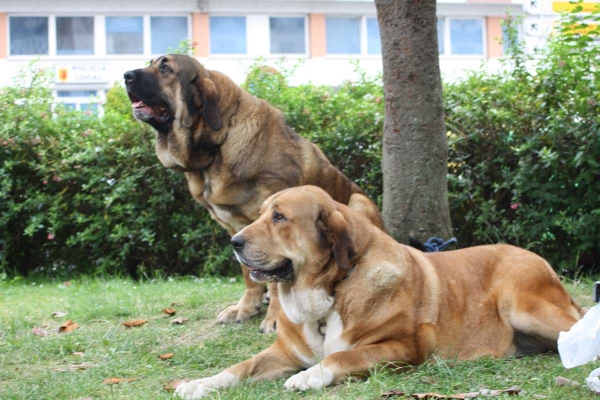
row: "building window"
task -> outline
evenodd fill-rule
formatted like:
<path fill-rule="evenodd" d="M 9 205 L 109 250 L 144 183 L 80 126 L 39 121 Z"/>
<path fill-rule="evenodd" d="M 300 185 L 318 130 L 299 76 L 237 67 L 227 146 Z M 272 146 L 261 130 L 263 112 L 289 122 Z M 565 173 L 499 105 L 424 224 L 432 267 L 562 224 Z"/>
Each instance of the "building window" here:
<path fill-rule="evenodd" d="M 151 53 L 155 55 L 164 54 L 171 52 L 179 47 L 180 42 L 188 38 L 188 17 L 150 17 L 151 33 Z"/>
<path fill-rule="evenodd" d="M 106 17 L 105 23 L 106 29 L 106 53 L 110 55 L 121 54 L 143 54 L 144 50 L 143 41 L 144 43 L 143 32 L 143 19 L 140 15 L 139 17 Z"/>
<path fill-rule="evenodd" d="M 348 18 L 326 17 L 326 36 L 327 54 L 361 54 L 360 37 L 360 18 Z"/>
<path fill-rule="evenodd" d="M 440 18 L 438 21 L 438 41 L 439 53 L 442 55 L 457 55 L 480 56 L 484 56 L 484 23 L 482 18 Z"/>
<path fill-rule="evenodd" d="M 48 17 L 10 17 L 10 55 L 49 55 L 48 23 Z"/>
<path fill-rule="evenodd" d="M 56 25 L 57 55 L 83 55 L 94 54 L 94 17 L 56 17 Z"/>
<path fill-rule="evenodd" d="M 210 18 L 209 24 L 210 26 L 210 50 L 211 54 L 247 54 L 246 17 L 215 16 Z"/>
<path fill-rule="evenodd" d="M 99 110 L 99 105 L 91 97 L 99 96 L 97 90 L 57 90 L 56 95 L 57 99 L 64 104 L 64 106 L 70 109 L 84 111 L 88 111 L 92 114 L 97 114 Z"/>
<path fill-rule="evenodd" d="M 367 34 L 367 53 L 371 55 L 382 55 L 381 44 L 381 38 L 377 18 L 366 18 Z"/>
<path fill-rule="evenodd" d="M 270 52 L 273 54 L 305 54 L 306 50 L 305 17 L 270 17 Z"/>
<path fill-rule="evenodd" d="M 483 55 L 483 24 L 481 19 L 450 19 L 450 33 L 451 53 L 455 55 Z"/>

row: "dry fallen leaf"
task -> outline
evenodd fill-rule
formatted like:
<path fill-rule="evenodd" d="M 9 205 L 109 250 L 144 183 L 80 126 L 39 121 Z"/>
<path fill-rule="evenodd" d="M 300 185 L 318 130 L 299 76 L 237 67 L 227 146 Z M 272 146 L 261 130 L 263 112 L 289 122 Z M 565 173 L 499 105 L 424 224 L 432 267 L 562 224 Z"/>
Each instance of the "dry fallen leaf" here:
<path fill-rule="evenodd" d="M 184 380 L 174 380 L 176 381 L 171 381 L 166 385 L 164 387 L 165 390 L 168 391 L 172 391 L 176 390 L 178 386 L 179 386 L 183 383 L 188 381 Z"/>
<path fill-rule="evenodd" d="M 145 319 L 138 319 L 136 320 L 132 320 L 124 322 L 121 323 L 121 325 L 128 327 L 138 327 L 143 325 L 147 323 L 149 321 Z"/>
<path fill-rule="evenodd" d="M 52 313 L 52 317 L 61 318 L 66 316 L 67 314 L 67 313 L 59 311 L 56 311 Z"/>
<path fill-rule="evenodd" d="M 169 307 L 163 310 L 163 312 L 171 316 L 176 314 L 176 312 L 173 308 Z"/>
<path fill-rule="evenodd" d="M 188 318 L 180 317 L 179 318 L 175 318 L 171 320 L 171 323 L 174 324 L 182 324 L 190 320 Z"/>
<path fill-rule="evenodd" d="M 60 326 L 58 332 L 61 333 L 67 333 L 72 331 L 76 329 L 78 329 L 79 325 L 76 323 L 72 322 L 72 320 L 68 320 Z"/>
<path fill-rule="evenodd" d="M 76 356 L 83 357 L 84 355 L 84 353 L 82 352 L 74 351 L 76 352 L 72 352 L 71 354 Z"/>
<path fill-rule="evenodd" d="M 90 367 L 94 367 L 95 365 L 88 363 L 83 363 L 79 364 L 72 364 L 65 367 L 61 367 L 51 368 L 52 371 L 61 372 L 84 370 Z"/>
<path fill-rule="evenodd" d="M 124 382 L 129 382 L 137 380 L 137 378 L 108 378 L 103 381 L 104 384 L 118 384 Z"/>
<path fill-rule="evenodd" d="M 43 329 L 38 327 L 34 327 L 32 330 L 32 333 L 35 335 L 42 337 L 44 337 L 48 335 L 48 333 L 47 331 Z"/>
<path fill-rule="evenodd" d="M 505 389 L 498 390 L 494 390 L 492 393 L 493 397 L 501 394 L 506 393 L 510 395 L 519 395 L 519 394 L 522 390 L 519 386 L 515 385 Z"/>
<path fill-rule="evenodd" d="M 558 376 L 556 379 L 555 384 L 558 386 L 568 386 L 566 385 L 578 386 L 581 384 L 575 381 L 571 380 L 570 380 L 561 376 Z"/>
<path fill-rule="evenodd" d="M 157 356 L 162 360 L 166 360 L 172 358 L 174 355 L 174 353 L 170 353 L 166 354 Z"/>

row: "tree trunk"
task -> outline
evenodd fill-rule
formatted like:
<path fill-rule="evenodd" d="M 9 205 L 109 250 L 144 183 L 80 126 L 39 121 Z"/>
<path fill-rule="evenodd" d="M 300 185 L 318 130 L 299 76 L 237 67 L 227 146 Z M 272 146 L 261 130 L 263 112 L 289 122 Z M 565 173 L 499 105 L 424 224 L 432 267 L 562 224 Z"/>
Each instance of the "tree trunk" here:
<path fill-rule="evenodd" d="M 383 72 L 385 99 L 385 115 L 383 145 L 383 217 L 389 233 L 400 242 L 407 243 L 409 235 L 422 241 L 432 236 L 448 239 L 452 234 L 447 195 L 447 162 L 448 152 L 444 121 L 437 35 L 436 0 L 375 0 L 382 42 Z"/>

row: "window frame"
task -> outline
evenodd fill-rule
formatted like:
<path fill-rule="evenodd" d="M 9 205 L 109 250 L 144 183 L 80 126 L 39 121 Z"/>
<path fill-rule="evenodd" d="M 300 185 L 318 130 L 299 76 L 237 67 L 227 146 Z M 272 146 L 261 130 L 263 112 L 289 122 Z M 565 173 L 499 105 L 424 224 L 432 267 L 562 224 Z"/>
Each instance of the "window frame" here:
<path fill-rule="evenodd" d="M 301 15 L 297 14 L 268 14 L 266 20 L 267 24 L 268 50 L 267 56 L 271 58 L 286 58 L 295 59 L 310 58 L 310 26 L 309 22 L 308 15 L 304 14 Z M 270 19 L 273 18 L 304 18 L 304 53 L 271 53 L 271 40 Z"/>
<path fill-rule="evenodd" d="M 148 54 L 144 53 L 144 55 L 148 55 L 154 57 L 164 55 L 164 53 L 152 53 L 151 20 L 152 17 L 186 17 L 186 22 L 187 26 L 186 33 L 186 39 L 190 40 L 193 39 L 192 30 L 192 24 L 191 13 L 171 13 L 167 14 L 144 14 L 144 40 L 148 37 Z M 144 50 L 146 50 L 146 42 L 144 45 Z M 146 27 L 148 28 L 146 34 Z"/>
<path fill-rule="evenodd" d="M 366 19 L 364 16 L 336 15 L 325 15 L 325 32 L 326 54 L 328 57 L 335 58 L 340 57 L 344 58 L 348 58 L 359 57 L 367 53 L 365 48 L 367 45 Z M 329 53 L 327 46 L 327 19 L 349 19 L 358 20 L 359 53 Z"/>
<path fill-rule="evenodd" d="M 335 54 L 327 53 L 327 48 L 326 51 L 325 57 L 331 59 L 381 59 L 383 54 L 369 54 L 368 49 L 368 36 L 367 19 L 373 19 L 378 22 L 376 15 L 358 15 L 332 14 L 325 17 L 334 18 L 359 18 L 360 20 L 359 25 L 360 51 L 359 53 L 339 54 Z M 326 39 L 327 31 L 325 33 L 325 41 Z"/>
<path fill-rule="evenodd" d="M 54 24 L 53 32 L 54 46 L 55 56 L 57 57 L 64 58 L 73 56 L 88 57 L 94 56 L 97 52 L 96 45 L 97 47 L 97 38 L 98 34 L 97 29 L 97 19 L 95 15 L 88 15 L 58 14 L 53 15 Z M 58 49 L 57 18 L 91 18 L 93 22 L 92 27 L 93 48 L 91 54 L 58 54 Z M 52 42 L 52 41 L 49 34 L 49 41 Z M 49 29 L 50 31 L 50 24 Z"/>
<path fill-rule="evenodd" d="M 487 21 L 485 17 L 467 16 L 437 16 L 437 20 L 443 19 L 443 34 L 442 38 L 444 46 L 444 53 L 439 53 L 439 57 L 445 59 L 486 59 L 488 54 L 487 37 Z M 482 25 L 482 54 L 452 54 L 451 45 L 451 35 L 450 20 L 476 20 L 481 21 Z"/>
<path fill-rule="evenodd" d="M 44 61 L 54 60 L 63 61 L 97 60 L 99 58 L 106 60 L 139 60 L 137 59 L 145 60 L 163 54 L 153 54 L 151 51 L 151 30 L 150 17 L 186 17 L 187 27 L 187 38 L 192 39 L 192 17 L 191 13 L 170 13 L 166 14 L 144 13 L 125 13 L 121 14 L 111 13 L 94 14 L 86 13 L 53 13 L 49 14 L 37 13 L 9 13 L 7 20 L 7 59 L 18 61 L 37 59 Z M 48 18 L 48 54 L 38 55 L 11 55 L 11 42 L 10 31 L 11 17 L 43 17 Z M 57 45 L 56 17 L 93 17 L 94 25 L 94 53 L 82 55 L 68 54 L 57 54 Z M 106 17 L 142 17 L 143 23 L 143 52 L 138 54 L 107 54 L 106 41 Z"/>
<path fill-rule="evenodd" d="M 104 14 L 100 15 L 103 23 L 101 37 L 101 56 L 112 59 L 127 59 L 139 57 L 142 58 L 147 58 L 150 54 L 150 46 L 149 39 L 150 41 L 149 28 L 150 30 L 149 21 L 145 14 L 126 13 L 128 14 Z M 106 19 L 114 17 L 142 17 L 142 53 L 108 54 L 107 49 L 107 40 Z"/>
<path fill-rule="evenodd" d="M 92 104 L 97 103 L 97 116 L 101 117 L 103 114 L 103 105 L 106 100 L 106 94 L 109 89 L 80 85 L 73 85 L 66 87 L 53 87 L 52 94 L 56 103 L 69 104 L 75 104 L 75 109 L 79 111 L 84 112 L 81 108 L 81 104 Z M 95 91 L 97 95 L 93 95 L 86 97 L 79 96 L 69 97 L 59 97 L 57 93 L 63 91 Z"/>
<path fill-rule="evenodd" d="M 218 59 L 220 58 L 225 59 L 252 58 L 250 55 L 249 36 L 249 14 L 221 14 L 217 13 L 215 14 L 210 14 L 208 18 L 209 22 L 209 27 L 208 31 L 209 36 L 208 41 L 208 49 L 209 47 L 208 56 L 209 58 Z M 210 17 L 242 17 L 245 19 L 246 29 L 245 35 L 246 47 L 246 53 L 213 53 L 212 50 L 210 40 L 211 36 L 210 25 Z M 269 41 L 270 39 L 270 33 L 269 35 Z"/>
<path fill-rule="evenodd" d="M 7 18 L 6 36 L 7 46 L 7 57 L 17 59 L 27 59 L 47 57 L 51 54 L 51 35 L 52 27 L 54 26 L 54 32 L 55 30 L 55 25 L 51 25 L 52 24 L 51 19 L 49 15 L 44 15 L 32 13 L 33 14 L 9 14 Z M 11 52 L 11 19 L 12 17 L 37 18 L 48 18 L 48 54 L 38 55 L 12 55 Z M 55 49 L 56 47 L 56 40 L 55 41 Z M 55 40 L 56 38 L 56 33 L 55 35 Z"/>

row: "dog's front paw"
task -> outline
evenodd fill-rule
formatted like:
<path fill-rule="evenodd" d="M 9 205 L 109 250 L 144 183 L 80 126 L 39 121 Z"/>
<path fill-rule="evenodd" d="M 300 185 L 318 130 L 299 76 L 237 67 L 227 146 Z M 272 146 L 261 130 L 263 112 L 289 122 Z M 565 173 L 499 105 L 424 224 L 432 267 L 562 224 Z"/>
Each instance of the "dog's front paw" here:
<path fill-rule="evenodd" d="M 224 370 L 223 372 L 208 378 L 194 380 L 180 384 L 175 391 L 175 395 L 185 399 L 199 399 L 205 397 L 210 393 L 220 388 L 225 388 L 237 385 L 238 381 L 236 376 Z"/>
<path fill-rule="evenodd" d="M 247 306 L 238 304 L 237 305 L 231 306 L 227 308 L 220 313 L 217 318 L 217 322 L 218 324 L 238 322 L 238 323 L 246 320 L 259 313 L 261 309 L 251 305 Z"/>
<path fill-rule="evenodd" d="M 257 290 L 248 290 L 244 291 L 244 295 L 236 305 L 228 307 L 219 314 L 216 322 L 220 324 L 225 323 L 241 322 L 250 318 L 256 315 L 260 312 L 262 304 L 263 289 Z"/>
<path fill-rule="evenodd" d="M 175 395 L 184 399 L 199 399 L 206 396 L 209 392 L 207 388 L 203 384 L 204 379 L 197 379 L 199 380 L 194 380 L 180 384 L 175 391 Z"/>
<path fill-rule="evenodd" d="M 278 319 L 270 317 L 268 313 L 265 318 L 261 323 L 260 328 L 260 332 L 265 334 L 276 333 L 277 331 L 277 320 Z"/>
<path fill-rule="evenodd" d="M 319 364 L 316 365 L 289 378 L 283 387 L 287 390 L 298 390 L 319 389 L 331 385 L 333 382 L 333 372 L 329 369 Z"/>

